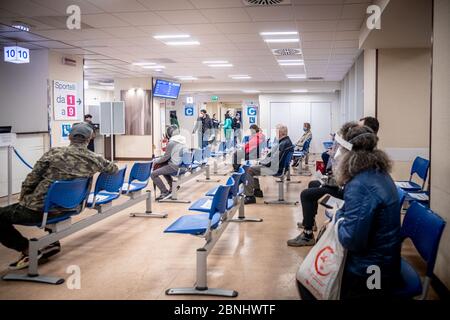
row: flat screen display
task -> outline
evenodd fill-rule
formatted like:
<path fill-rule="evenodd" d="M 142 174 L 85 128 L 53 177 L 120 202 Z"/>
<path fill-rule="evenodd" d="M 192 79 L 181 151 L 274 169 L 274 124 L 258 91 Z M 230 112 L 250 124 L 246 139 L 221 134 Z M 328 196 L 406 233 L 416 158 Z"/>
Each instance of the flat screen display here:
<path fill-rule="evenodd" d="M 182 84 L 169 81 L 158 79 L 157 79 L 154 87 L 153 94 L 154 97 L 158 97 L 170 99 L 177 99 L 179 95 L 181 85 Z"/>

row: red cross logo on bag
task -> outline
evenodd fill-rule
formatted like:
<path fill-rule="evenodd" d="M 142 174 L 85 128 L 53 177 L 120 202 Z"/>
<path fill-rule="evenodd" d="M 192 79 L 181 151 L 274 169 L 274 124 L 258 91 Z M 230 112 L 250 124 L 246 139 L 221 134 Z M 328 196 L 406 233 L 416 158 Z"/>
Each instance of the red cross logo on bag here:
<path fill-rule="evenodd" d="M 318 274 L 322 276 L 326 276 L 331 273 L 330 267 L 332 267 L 333 261 L 334 250 L 329 246 L 326 246 L 318 252 L 318 253 L 315 260 L 315 269 Z"/>

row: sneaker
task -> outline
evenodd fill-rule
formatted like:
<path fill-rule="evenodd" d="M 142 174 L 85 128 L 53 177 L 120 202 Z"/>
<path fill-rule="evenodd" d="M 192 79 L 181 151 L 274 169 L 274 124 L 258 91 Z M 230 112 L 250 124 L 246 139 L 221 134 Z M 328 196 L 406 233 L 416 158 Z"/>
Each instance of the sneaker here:
<path fill-rule="evenodd" d="M 315 233 L 318 229 L 316 222 L 314 222 L 313 230 Z M 300 222 L 298 222 L 297 225 L 298 228 L 303 229 L 304 227 L 302 223 Z"/>
<path fill-rule="evenodd" d="M 312 246 L 315 244 L 315 240 L 313 235 L 310 236 L 312 237 L 305 236 L 307 235 L 303 232 L 295 238 L 293 239 L 288 240 L 287 243 L 288 246 L 297 247 L 308 246 Z"/>
<path fill-rule="evenodd" d="M 255 196 L 246 196 L 244 200 L 244 204 L 255 204 L 256 202 L 256 200 Z"/>
<path fill-rule="evenodd" d="M 57 241 L 49 245 L 41 250 L 43 259 L 46 259 L 54 255 L 58 254 L 61 250 L 61 245 L 59 241 Z"/>
<path fill-rule="evenodd" d="M 166 192 L 162 192 L 159 197 L 156 198 L 156 201 L 158 201 L 162 200 L 167 197 L 172 193 L 168 191 L 164 191 Z"/>
<path fill-rule="evenodd" d="M 254 192 L 254 196 L 259 198 L 263 198 L 263 191 L 260 189 L 255 189 Z"/>
<path fill-rule="evenodd" d="M 10 264 L 9 267 L 10 270 L 20 270 L 28 267 L 29 265 L 29 256 L 22 253 L 18 260 Z M 42 254 L 39 250 L 37 258 L 40 259 L 42 256 Z"/>

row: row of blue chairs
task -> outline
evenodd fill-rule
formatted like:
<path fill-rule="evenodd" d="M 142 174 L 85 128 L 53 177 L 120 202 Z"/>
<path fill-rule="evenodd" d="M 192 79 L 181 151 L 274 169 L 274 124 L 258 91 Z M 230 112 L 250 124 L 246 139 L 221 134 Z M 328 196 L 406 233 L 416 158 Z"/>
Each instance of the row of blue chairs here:
<path fill-rule="evenodd" d="M 231 175 L 224 185 L 220 185 L 208 191 L 203 198 L 198 199 L 190 206 L 189 210 L 197 213 L 182 216 L 165 229 L 165 233 L 187 234 L 205 239 L 205 245 L 196 251 L 196 281 L 194 287 L 180 288 L 171 288 L 165 291 L 167 295 L 208 295 L 228 297 L 236 297 L 239 293 L 234 290 L 230 290 L 215 288 L 209 288 L 207 284 L 207 257 L 226 228 L 229 222 L 239 222 L 248 221 L 261 222 L 263 219 L 256 219 L 246 218 L 243 212 L 244 208 L 243 184 L 245 184 L 245 170 L 249 167 L 247 164 Z M 239 211 L 239 216 L 236 220 L 232 218 L 236 211 Z"/>
<path fill-rule="evenodd" d="M 426 190 L 425 187 L 428 175 L 430 165 L 430 161 L 421 157 L 416 157 L 411 167 L 409 180 L 405 181 L 396 181 L 396 185 L 402 189 L 406 192 L 405 197 L 405 202 L 410 203 L 408 202 L 416 201 L 421 203 L 425 205 L 429 205 L 429 191 Z M 418 179 L 421 183 L 421 185 L 413 181 L 414 178 Z"/>
<path fill-rule="evenodd" d="M 6 274 L 2 280 L 17 280 L 56 284 L 61 284 L 65 280 L 61 278 L 38 275 L 38 251 L 51 244 L 108 217 L 132 206 L 144 200 L 146 201 L 146 209 L 144 213 L 131 213 L 130 216 L 166 218 L 167 214 L 152 213 L 150 191 L 142 193 L 148 184 L 152 166 L 152 162 L 134 163 L 127 183 L 125 181 L 126 166 L 114 174 L 102 173 L 98 176 L 93 192 L 91 193 L 92 178 L 81 178 L 63 181 L 56 181 L 51 184 L 47 193 L 44 203 L 42 222 L 28 226 L 36 226 L 51 232 L 38 239 L 29 239 L 29 264 L 27 274 Z M 71 222 L 72 217 L 81 213 L 86 207 L 95 209 L 98 213 L 83 219 L 75 223 Z M 112 207 L 112 202 L 119 198 L 121 194 L 128 196 L 129 200 Z"/>

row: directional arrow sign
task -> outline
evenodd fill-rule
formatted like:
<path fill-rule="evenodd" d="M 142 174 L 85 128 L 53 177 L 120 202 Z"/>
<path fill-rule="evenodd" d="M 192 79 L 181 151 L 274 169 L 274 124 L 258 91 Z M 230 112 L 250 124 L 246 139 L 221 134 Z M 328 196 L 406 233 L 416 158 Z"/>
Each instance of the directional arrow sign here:
<path fill-rule="evenodd" d="M 80 105 L 82 101 L 81 101 L 80 97 L 77 101 L 78 105 Z"/>

